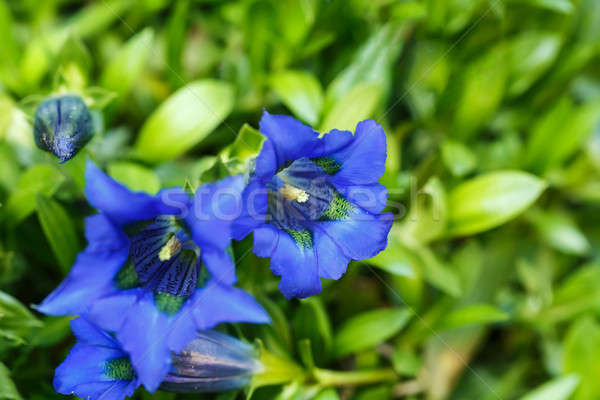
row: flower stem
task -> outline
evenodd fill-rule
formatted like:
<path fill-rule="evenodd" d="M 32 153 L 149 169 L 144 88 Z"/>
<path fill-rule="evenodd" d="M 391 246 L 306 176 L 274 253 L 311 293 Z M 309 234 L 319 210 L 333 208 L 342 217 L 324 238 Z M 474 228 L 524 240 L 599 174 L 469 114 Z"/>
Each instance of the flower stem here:
<path fill-rule="evenodd" d="M 399 378 L 393 369 L 378 369 L 359 371 L 336 371 L 320 369 L 317 368 L 313 370 L 313 375 L 318 384 L 325 386 L 353 386 L 369 384 L 387 381 L 395 381 Z"/>

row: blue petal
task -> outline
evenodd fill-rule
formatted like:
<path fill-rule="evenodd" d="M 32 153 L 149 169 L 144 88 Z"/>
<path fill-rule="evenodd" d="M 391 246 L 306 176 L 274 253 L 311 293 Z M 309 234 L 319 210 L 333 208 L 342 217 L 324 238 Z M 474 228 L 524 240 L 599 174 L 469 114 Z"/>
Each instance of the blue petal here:
<path fill-rule="evenodd" d="M 78 343 L 118 348 L 119 346 L 113 337 L 109 335 L 87 319 L 79 316 L 78 318 L 71 320 L 70 324 L 72 332 L 76 336 Z"/>
<path fill-rule="evenodd" d="M 125 381 L 91 382 L 79 385 L 68 391 L 60 391 L 55 382 L 55 388 L 58 393 L 69 395 L 74 394 L 83 399 L 88 400 L 122 400 L 128 396 L 131 396 L 137 386 Z"/>
<path fill-rule="evenodd" d="M 301 122 L 289 116 L 283 115 L 272 115 L 265 110 L 259 123 L 260 132 L 268 138 L 273 144 L 273 149 L 275 153 L 275 157 L 278 167 L 289 161 L 304 157 L 312 153 L 321 142 L 319 138 L 319 133 L 313 130 L 310 126 L 302 124 Z M 259 161 L 257 158 L 257 167 Z"/>
<path fill-rule="evenodd" d="M 367 120 L 359 123 L 356 128 L 353 142 L 339 151 L 335 152 L 330 155 L 337 161 L 341 163 L 341 168 L 332 179 L 336 185 L 367 185 L 376 183 L 383 174 L 385 169 L 386 151 L 386 139 L 385 134 L 381 126 L 372 120 Z"/>
<path fill-rule="evenodd" d="M 85 193 L 90 204 L 107 215 L 115 224 L 124 225 L 134 221 L 151 219 L 162 213 L 171 209 L 162 202 L 159 198 L 140 192 L 132 192 L 123 185 L 119 183 L 107 175 L 92 162 L 88 160 L 86 166 L 85 176 L 86 180 Z"/>
<path fill-rule="evenodd" d="M 356 260 L 367 259 L 373 257 L 387 247 L 387 239 L 393 220 L 393 215 L 390 213 L 375 215 L 369 213 L 357 207 L 350 215 L 348 219 L 336 221 L 320 222 L 319 226 L 340 248 L 346 256 Z"/>
<path fill-rule="evenodd" d="M 248 184 L 242 193 L 242 208 L 240 216 L 234 221 L 231 226 L 233 238 L 237 240 L 242 239 L 255 229 L 265 224 L 265 220 L 268 208 L 268 194 L 266 186 L 262 182 L 255 180 Z"/>
<path fill-rule="evenodd" d="M 231 255 L 227 252 L 223 250 L 215 250 L 208 248 L 203 249 L 201 254 L 202 260 L 214 279 L 223 284 L 228 284 L 230 285 L 236 282 L 235 266 Z"/>
<path fill-rule="evenodd" d="M 112 282 L 115 275 L 127 259 L 129 250 L 125 247 L 111 252 L 100 252 L 90 251 L 89 246 L 78 255 L 72 270 L 62 283 L 37 307 L 38 311 L 50 315 L 71 315 L 83 313 L 91 303 L 110 292 L 113 286 Z"/>
<path fill-rule="evenodd" d="M 268 258 L 272 256 L 274 251 L 277 247 L 279 239 L 279 233 L 278 229 L 273 226 L 269 224 L 265 224 L 254 231 L 254 241 L 253 250 L 256 255 L 260 257 Z"/>
<path fill-rule="evenodd" d="M 316 226 L 314 234 L 314 239 L 319 268 L 319 276 L 323 278 L 333 279 L 337 280 L 346 272 L 347 266 L 350 261 L 349 257 L 345 255 L 341 248 L 323 231 Z"/>
<path fill-rule="evenodd" d="M 315 253 L 314 247 L 306 249 L 300 248 L 288 233 L 282 231 L 278 231 L 278 238 L 276 247 L 273 249 L 271 259 L 271 269 L 274 274 L 281 276 L 279 287 L 286 298 L 298 297 L 304 298 L 321 292 L 321 283 L 319 277 L 319 272 L 318 259 Z M 258 255 L 262 250 L 255 247 L 254 252 Z"/>
<path fill-rule="evenodd" d="M 104 214 L 100 213 L 87 217 L 85 220 L 85 234 L 88 244 L 88 249 L 98 252 L 109 252 L 121 249 L 122 248 L 128 246 L 128 239 L 122 230 L 115 226 Z"/>
<path fill-rule="evenodd" d="M 114 290 L 111 294 L 95 301 L 88 310 L 86 316 L 103 329 L 112 332 L 119 330 L 128 314 L 129 309 L 133 307 L 144 294 L 145 290 L 140 288 L 123 291 Z"/>
<path fill-rule="evenodd" d="M 202 248 L 208 244 L 216 249 L 225 250 L 230 243 L 231 239 L 231 223 L 240 215 L 242 206 L 241 199 L 242 192 L 245 186 L 243 175 L 239 175 L 226 178 L 218 182 L 207 184 L 198 188 L 194 197 L 193 209 L 186 219 L 191 230 L 194 241 Z"/>
<path fill-rule="evenodd" d="M 387 206 L 387 188 L 379 183 L 368 185 L 351 185 L 353 186 L 338 185 L 334 176 L 330 180 L 340 194 L 349 201 L 372 214 L 378 214 Z"/>
<path fill-rule="evenodd" d="M 128 309 L 122 325 L 116 333 L 117 337 L 124 349 L 130 356 L 132 363 L 141 382 L 149 392 L 153 392 L 157 389 L 170 368 L 171 352 L 167 345 L 173 317 L 158 310 L 154 303 L 153 292 L 145 292 L 135 304 Z"/>
<path fill-rule="evenodd" d="M 197 328 L 201 330 L 214 328 L 217 324 L 228 322 L 269 323 L 270 319 L 266 312 L 258 302 L 248 293 L 241 289 L 219 284 L 211 280 L 204 289 L 199 290 L 190 298 L 191 308 Z"/>

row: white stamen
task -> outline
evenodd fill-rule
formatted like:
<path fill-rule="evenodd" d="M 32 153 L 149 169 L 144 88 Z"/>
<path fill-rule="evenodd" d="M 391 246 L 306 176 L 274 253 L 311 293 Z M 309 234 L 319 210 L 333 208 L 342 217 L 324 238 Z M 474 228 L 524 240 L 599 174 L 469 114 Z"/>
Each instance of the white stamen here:
<path fill-rule="evenodd" d="M 310 195 L 305 191 L 297 188 L 288 184 L 284 184 L 279 190 L 279 191 L 286 200 L 292 200 L 301 203 L 308 201 Z"/>
<path fill-rule="evenodd" d="M 182 247 L 181 243 L 175 235 L 173 235 L 161 249 L 158 255 L 160 261 L 165 261 L 169 260 L 180 251 Z"/>

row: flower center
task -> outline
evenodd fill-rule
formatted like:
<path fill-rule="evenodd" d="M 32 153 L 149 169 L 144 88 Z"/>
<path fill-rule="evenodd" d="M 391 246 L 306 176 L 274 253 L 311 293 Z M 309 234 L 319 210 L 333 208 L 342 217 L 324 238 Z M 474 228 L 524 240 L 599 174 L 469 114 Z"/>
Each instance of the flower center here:
<path fill-rule="evenodd" d="M 177 312 L 183 303 L 194 291 L 202 281 L 199 277 L 200 271 L 200 249 L 192 240 L 184 223 L 173 216 L 159 216 L 153 220 L 141 222 L 127 228 L 130 239 L 130 255 L 128 261 L 121 269 L 115 278 L 116 286 L 121 289 L 129 289 L 139 287 L 143 287 L 154 292 L 156 304 L 161 310 L 170 314 Z"/>
<path fill-rule="evenodd" d="M 269 193 L 269 202 L 268 213 L 271 223 L 289 234 L 299 247 L 306 249 L 312 247 L 312 240 L 313 224 L 317 222 L 345 219 L 353 210 L 353 206 L 328 183 L 328 177 L 340 166 L 332 161 L 317 159 L 302 158 L 294 161 L 280 170 L 268 185 Z"/>

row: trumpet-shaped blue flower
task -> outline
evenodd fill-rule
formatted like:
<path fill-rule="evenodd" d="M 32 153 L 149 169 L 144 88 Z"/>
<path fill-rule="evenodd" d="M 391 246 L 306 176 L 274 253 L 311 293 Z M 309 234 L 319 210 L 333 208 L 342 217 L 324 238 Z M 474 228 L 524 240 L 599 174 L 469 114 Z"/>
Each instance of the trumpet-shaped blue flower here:
<path fill-rule="evenodd" d="M 127 354 L 114 338 L 87 320 L 81 317 L 71 321 L 71 328 L 78 340 L 64 361 L 55 371 L 54 386 L 57 392 L 67 395 L 74 394 L 81 398 L 88 400 L 121 400 L 131 395 L 140 384 Z"/>
<path fill-rule="evenodd" d="M 228 216 L 234 206 L 232 196 L 215 196 L 221 191 L 240 191 L 243 184 L 241 178 L 230 178 L 203 187 L 192 200 L 182 189 L 166 189 L 153 196 L 143 193 L 134 193 L 105 174 L 89 161 L 86 170 L 86 197 L 91 204 L 101 212 L 86 219 L 87 247 L 79 254 L 69 276 L 38 307 L 39 311 L 52 315 L 87 314 L 89 318 L 103 329 L 113 332 L 130 356 L 140 380 L 149 391 L 156 389 L 170 368 L 171 352 L 179 352 L 194 338 L 197 330 L 209 329 L 222 322 L 245 322 L 264 323 L 269 321 L 269 317 L 259 304 L 246 292 L 231 286 L 236 280 L 233 260 L 227 250 L 230 240 L 230 219 L 215 217 L 214 210 Z"/>
<path fill-rule="evenodd" d="M 252 231 L 254 235 L 253 251 L 260 257 L 271 257 L 271 270 L 281 277 L 279 288 L 286 297 L 305 297 L 321 292 L 320 277 L 338 280 L 345 271 L 350 260 L 360 260 L 372 257 L 384 249 L 392 222 L 391 214 L 381 214 L 387 200 L 387 189 L 377 182 L 384 172 L 386 153 L 386 138 L 382 127 L 370 119 L 359 123 L 354 134 L 347 131 L 333 130 L 322 137 L 311 128 L 288 116 L 272 115 L 265 111 L 260 122 L 260 132 L 267 137 L 242 195 L 244 206 L 241 216 L 232 226 L 234 239 L 241 239 Z"/>

